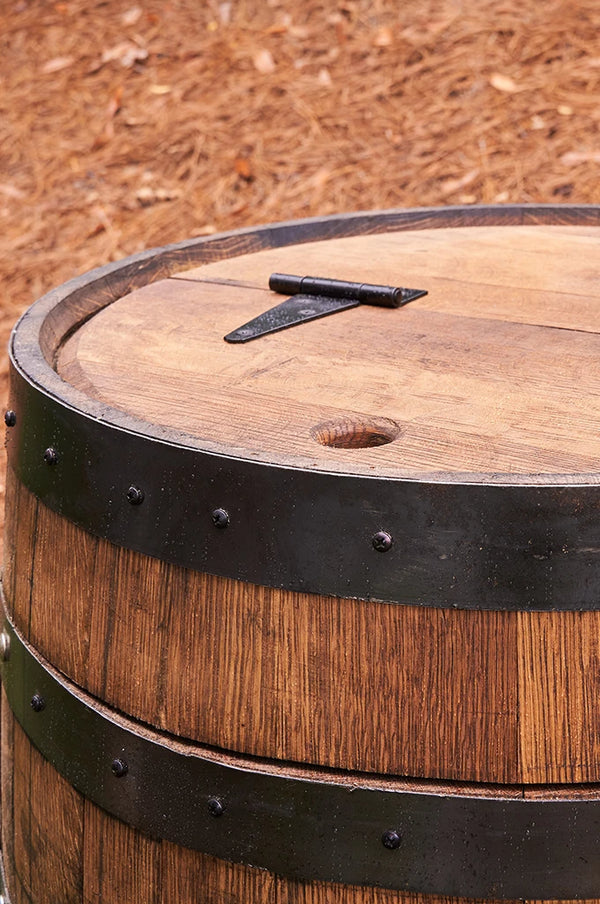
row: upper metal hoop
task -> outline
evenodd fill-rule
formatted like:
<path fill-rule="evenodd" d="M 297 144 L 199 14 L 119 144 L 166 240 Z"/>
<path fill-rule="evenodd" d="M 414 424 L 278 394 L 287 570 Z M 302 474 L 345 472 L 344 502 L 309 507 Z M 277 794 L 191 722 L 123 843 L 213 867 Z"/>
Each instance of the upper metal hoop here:
<path fill-rule="evenodd" d="M 531 223 L 600 223 L 600 208 L 543 206 L 399 211 L 328 218 L 249 230 L 145 253 L 87 275 L 48 295 L 26 313 L 12 334 L 12 408 L 16 421 L 8 430 L 8 459 L 21 480 L 43 503 L 97 536 L 177 565 L 266 586 L 409 605 L 504 610 L 567 610 L 600 609 L 600 555 L 598 541 L 599 475 L 584 476 L 560 486 L 566 475 L 550 476 L 544 485 L 484 483 L 413 481 L 325 473 L 232 458 L 198 448 L 195 439 L 132 417 L 87 397 L 59 378 L 41 348 L 42 338 L 58 328 L 58 312 L 73 305 L 81 320 L 139 286 L 194 264 L 252 251 L 333 237 L 437 226 Z"/>

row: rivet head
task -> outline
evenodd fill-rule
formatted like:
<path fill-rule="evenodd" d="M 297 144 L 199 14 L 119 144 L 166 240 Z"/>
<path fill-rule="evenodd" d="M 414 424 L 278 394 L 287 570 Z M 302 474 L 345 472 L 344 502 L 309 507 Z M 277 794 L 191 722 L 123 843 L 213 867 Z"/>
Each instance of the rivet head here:
<path fill-rule="evenodd" d="M 382 552 L 388 551 L 393 546 L 393 538 L 387 531 L 378 531 L 372 538 L 372 544 L 375 550 Z"/>
<path fill-rule="evenodd" d="M 229 524 L 229 514 L 222 508 L 216 508 L 212 513 L 212 520 L 214 525 L 218 528 L 226 528 Z"/>
<path fill-rule="evenodd" d="M 208 809 L 212 816 L 217 817 L 221 816 L 223 813 L 225 808 L 221 800 L 215 797 L 208 799 Z"/>
<path fill-rule="evenodd" d="M 16 412 L 10 409 L 5 412 L 4 419 L 7 427 L 15 427 L 17 418 Z"/>
<path fill-rule="evenodd" d="M 123 759 L 119 758 L 115 758 L 111 764 L 111 770 L 116 777 L 120 778 L 126 775 L 128 771 L 128 765 Z"/>
<path fill-rule="evenodd" d="M 44 710 L 46 705 L 44 698 L 38 693 L 35 693 L 31 699 L 30 704 L 32 709 L 36 712 L 40 712 Z"/>
<path fill-rule="evenodd" d="M 7 661 L 10 656 L 10 635 L 5 631 L 0 632 L 0 659 L 3 661 Z"/>
<path fill-rule="evenodd" d="M 55 448 L 49 447 L 44 451 L 43 458 L 47 465 L 53 465 L 57 464 L 58 460 L 58 454 Z"/>
<path fill-rule="evenodd" d="M 381 839 L 383 846 L 390 850 L 394 850 L 399 848 L 401 843 L 401 836 L 399 832 L 395 830 L 387 830 L 382 835 Z"/>
<path fill-rule="evenodd" d="M 139 505 L 143 502 L 144 498 L 144 494 L 142 490 L 138 487 L 132 485 L 129 488 L 126 495 L 128 500 L 131 505 Z"/>

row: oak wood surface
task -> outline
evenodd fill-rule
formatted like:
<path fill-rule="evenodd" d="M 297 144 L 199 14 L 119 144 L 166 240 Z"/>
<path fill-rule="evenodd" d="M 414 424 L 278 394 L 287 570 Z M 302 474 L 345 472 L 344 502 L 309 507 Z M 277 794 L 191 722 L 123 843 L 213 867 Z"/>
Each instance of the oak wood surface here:
<path fill-rule="evenodd" d="M 9 474 L 11 505 L 17 504 L 24 524 L 28 505 L 38 513 L 29 542 L 23 537 L 17 556 L 7 544 L 5 571 L 7 601 L 19 628 L 51 663 L 99 698 L 136 717 L 174 733 L 229 749 L 268 757 L 385 773 L 489 781 L 515 781 L 517 740 L 514 618 L 503 612 L 458 611 L 368 603 L 271 589 L 181 569 L 96 539 L 41 504 Z M 16 583 L 26 597 L 14 606 L 11 595 Z M 16 566 L 32 580 L 19 582 L 14 578 Z"/>
<path fill-rule="evenodd" d="M 78 901 L 89 902 L 142 902 L 146 904 L 160 904 L 165 900 L 162 886 L 161 863 L 161 842 L 148 838 L 119 820 L 109 817 L 104 811 L 85 800 L 85 832 L 81 850 L 83 861 L 82 894 Z"/>
<path fill-rule="evenodd" d="M 548 483 L 597 482 L 600 324 L 596 211 L 501 211 L 397 215 L 398 231 L 372 235 L 383 228 L 377 217 L 298 228 L 303 244 L 268 248 L 294 240 L 283 229 L 217 239 L 199 248 L 161 253 L 144 268 L 135 262 L 77 286 L 42 311 L 41 351 L 58 368 L 65 396 L 88 397 L 201 439 L 204 448 L 289 465 L 378 475 Z M 462 782 L 525 783 L 527 796 L 548 794 L 542 783 L 565 783 L 564 795 L 598 793 L 569 783 L 599 782 L 600 612 L 484 612 L 396 606 L 273 590 L 188 571 L 113 546 L 82 531 L 42 505 L 9 473 L 7 488 L 5 594 L 18 629 L 62 672 L 108 704 L 159 728 L 231 751 L 344 769 Z M 147 839 L 103 813 L 56 779 L 5 711 L 3 718 L 3 841 L 13 902 L 133 900 L 196 903 L 200 884 L 207 904 L 267 901 L 277 904 L 435 904 L 452 900 L 316 883 L 295 883 Z M 281 300 L 263 287 L 275 270 L 429 289 L 428 296 L 397 311 L 363 307 L 241 346 L 226 346 L 222 335 Z M 354 446 L 387 419 L 393 423 L 394 440 L 378 447 L 335 448 L 318 441 L 343 434 Z M 41 850 L 55 880 L 36 872 Z"/>
<path fill-rule="evenodd" d="M 482 782 L 590 782 L 600 780 L 600 724 L 595 702 L 600 695 L 600 612 L 527 613 L 407 607 L 270 589 L 175 567 L 93 537 L 38 502 L 9 471 L 8 518 L 24 526 L 17 548 L 7 542 L 5 573 L 6 597 L 17 626 L 49 661 L 84 688 L 124 712 L 172 733 L 231 750 L 273 758 L 372 772 Z"/>
<path fill-rule="evenodd" d="M 3 766 L 3 792 L 13 796 L 13 817 L 3 829 L 3 837 L 9 841 L 3 852 L 8 864 L 8 875 L 19 890 L 17 894 L 37 904 L 74 904 L 81 901 L 82 877 L 83 799 L 34 748 L 14 719 L 11 731 L 13 738 L 12 756 Z M 3 725 L 7 726 L 11 717 L 5 717 Z M 9 709 L 4 698 L 2 707 Z"/>
<path fill-rule="evenodd" d="M 600 211 L 596 205 L 515 205 L 426 208 L 363 212 L 256 227 L 188 241 L 138 254 L 116 264 L 110 264 L 75 279 L 44 297 L 34 313 L 30 310 L 20 330 L 25 346 L 14 345 L 18 355 L 34 336 L 48 364 L 53 365 L 57 348 L 74 325 L 108 304 L 139 287 L 191 268 L 264 250 L 352 236 L 383 235 L 390 232 L 482 226 L 568 226 L 584 232 L 600 227 Z M 41 375 L 43 368 L 35 367 L 36 375 Z"/>
<path fill-rule="evenodd" d="M 205 448 L 238 456 L 311 468 L 403 477 L 453 475 L 473 480 L 500 473 L 537 482 L 596 472 L 600 448 L 596 426 L 600 413 L 600 382 L 597 364 L 600 352 L 600 291 L 592 258 L 598 234 L 591 227 L 485 227 L 438 229 L 346 238 L 262 251 L 196 268 L 134 291 L 85 322 L 61 348 L 57 368 L 62 377 L 90 396 L 150 422 L 171 427 L 200 439 Z M 273 270 L 427 288 L 430 294 L 398 310 L 363 306 L 244 344 L 232 345 L 222 341 L 225 334 L 283 299 L 265 288 Z M 374 447 L 333 448 L 318 441 L 321 424 L 341 424 L 351 445 L 383 417 L 395 424 L 393 441 Z"/>
<path fill-rule="evenodd" d="M 600 667 L 600 619 L 583 612 L 543 612 L 535 613 L 519 612 L 518 617 L 517 641 L 519 666 L 518 679 L 518 694 L 521 725 L 519 733 L 520 755 L 525 781 L 534 781 L 546 763 L 553 762 L 553 782 L 571 782 L 573 775 L 583 775 L 595 770 L 593 763 L 600 760 L 600 726 L 596 714 L 596 691 L 591 688 Z"/>
<path fill-rule="evenodd" d="M 0 688 L 0 784 L 1 806 L 0 847 L 2 854 L 5 879 L 10 887 L 14 887 L 14 799 L 13 778 L 14 720 L 6 699 L 4 688 Z"/>
<path fill-rule="evenodd" d="M 228 862 L 160 840 L 151 839 L 103 811 L 74 791 L 31 745 L 3 700 L 3 732 L 12 754 L 3 761 L 2 794 L 14 798 L 14 819 L 3 826 L 3 851 L 12 902 L 24 904 L 170 904 L 339 904 L 478 904 L 479 899 L 427 895 L 317 881 L 290 880 L 253 867 Z M 572 787 L 564 792 L 570 797 L 599 796 L 599 787 L 580 788 Z M 533 793 L 551 799 L 555 791 L 538 789 Z M 6 844 L 14 833 L 14 848 Z M 583 904 L 595 904 L 600 899 L 589 899 Z M 497 904 L 491 897 L 487 904 Z"/>
<path fill-rule="evenodd" d="M 600 320 L 593 298 L 599 297 L 595 277 L 595 255 L 598 233 L 598 226 L 534 225 L 485 225 L 444 227 L 420 228 L 374 235 L 361 235 L 293 245 L 283 248 L 268 248 L 183 270 L 173 274 L 174 279 L 240 282 L 251 287 L 267 287 L 270 274 L 283 262 L 300 275 L 321 275 L 361 282 L 366 271 L 370 282 L 415 287 L 407 277 L 417 276 L 432 284 L 417 287 L 428 289 L 429 295 L 417 302 L 420 308 L 493 318 L 518 322 L 597 330 Z M 562 298 L 582 296 L 575 311 L 564 308 Z"/>

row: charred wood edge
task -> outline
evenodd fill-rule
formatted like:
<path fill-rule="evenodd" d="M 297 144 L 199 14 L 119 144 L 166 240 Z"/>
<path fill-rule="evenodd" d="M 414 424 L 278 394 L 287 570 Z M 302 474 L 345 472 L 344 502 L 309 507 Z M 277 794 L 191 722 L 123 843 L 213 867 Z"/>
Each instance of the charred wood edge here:
<path fill-rule="evenodd" d="M 600 786 L 585 786 L 585 797 L 566 797 L 563 789 L 547 787 L 543 798 L 525 798 L 523 786 L 461 786 L 317 769 L 303 769 L 296 764 L 243 758 L 164 735 L 114 712 L 67 681 L 35 653 L 7 619 L 8 658 L 2 663 L 2 680 L 13 713 L 34 746 L 81 795 L 144 834 L 224 859 L 265 869 L 287 879 L 382 887 L 418 893 L 478 898 L 571 899 L 600 897 Z"/>
<path fill-rule="evenodd" d="M 503 610 L 600 610 L 600 569 L 595 512 L 600 508 L 598 474 L 521 476 L 508 486 L 491 474 L 447 477 L 410 481 L 309 471 L 226 457 L 198 447 L 198 439 L 132 417 L 97 401 L 63 381 L 52 367 L 61 344 L 80 324 L 107 305 L 135 289 L 195 265 L 264 249 L 340 237 L 411 229 L 465 226 L 531 224 L 600 225 L 600 207 L 508 207 L 427 209 L 356 214 L 254 228 L 145 252 L 74 280 L 48 294 L 23 315 L 11 338 L 12 384 L 11 408 L 16 412 L 16 425 L 8 430 L 8 458 L 22 483 L 50 508 L 95 535 L 119 545 L 184 567 L 275 588 L 412 605 Z M 227 530 L 214 530 L 210 515 L 218 509 L 227 513 Z M 373 542 L 383 532 L 392 540 L 384 554 Z M 126 496 L 131 486 L 142 504 L 131 505 Z"/>

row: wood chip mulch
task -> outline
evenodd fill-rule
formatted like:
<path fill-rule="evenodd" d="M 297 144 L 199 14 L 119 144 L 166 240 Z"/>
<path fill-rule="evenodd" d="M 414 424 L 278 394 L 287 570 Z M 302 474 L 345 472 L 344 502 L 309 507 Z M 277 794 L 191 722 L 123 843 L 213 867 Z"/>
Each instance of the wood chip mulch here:
<path fill-rule="evenodd" d="M 347 0 L 340 2 L 285 0 L 208 0 L 148 0 L 142 4 L 75 0 L 6 0 L 0 7 L 0 342 L 5 346 L 9 328 L 20 311 L 48 289 L 81 272 L 148 247 L 250 224 L 362 209 L 465 203 L 600 202 L 600 5 L 594 0 L 478 0 Z M 0 373 L 0 391 L 5 384 L 5 362 Z"/>

